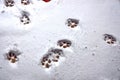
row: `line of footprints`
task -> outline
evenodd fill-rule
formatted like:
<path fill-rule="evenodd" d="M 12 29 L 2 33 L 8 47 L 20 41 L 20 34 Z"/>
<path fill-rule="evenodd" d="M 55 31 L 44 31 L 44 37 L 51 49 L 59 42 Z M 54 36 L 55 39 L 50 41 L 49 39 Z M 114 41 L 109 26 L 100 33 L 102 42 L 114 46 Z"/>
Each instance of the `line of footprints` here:
<path fill-rule="evenodd" d="M 71 40 L 66 39 L 62 39 L 57 41 L 57 46 L 62 47 L 60 48 L 51 48 L 47 51 L 47 54 L 43 55 L 44 56 L 40 59 L 40 63 L 44 68 L 48 68 L 52 67 L 53 64 L 59 62 L 60 59 L 62 59 L 60 58 L 64 56 L 64 54 L 63 50 L 61 48 L 68 48 L 71 47 L 72 43 Z M 15 63 L 20 60 L 19 59 L 18 57 L 21 53 L 20 51 L 16 49 L 17 50 L 12 49 L 14 50 L 9 50 L 5 55 L 5 60 L 6 58 L 9 62 L 14 63 Z M 72 29 L 78 27 L 79 21 L 78 19 L 70 18 L 67 19 L 65 24 Z M 104 34 L 103 37 L 103 39 L 106 43 L 111 44 L 115 44 L 117 41 L 115 37 L 113 35 L 109 34 Z M 29 13 L 25 11 L 23 11 L 21 12 L 22 16 L 21 18 L 20 16 L 20 21 L 25 25 L 30 23 L 31 22 L 29 17 Z M 15 2 L 12 0 L 4 0 L 6 7 L 10 7 L 14 6 Z M 31 4 L 30 3 L 30 1 L 28 0 L 21 0 L 21 3 L 25 5 Z M 52 1 L 50 0 L 42 0 L 46 2 Z"/>
<path fill-rule="evenodd" d="M 57 41 L 57 46 L 61 47 L 59 48 L 50 48 L 44 56 L 43 54 L 43 56 L 40 60 L 40 64 L 45 68 L 50 68 L 53 64 L 58 62 L 59 64 L 59 59 L 60 61 L 61 57 L 64 57 L 64 53 L 62 49 L 68 48 L 71 47 L 72 43 L 71 40 L 66 39 L 62 39 Z M 17 50 L 8 50 L 10 51 L 5 54 L 5 58 L 11 62 L 11 63 L 15 63 L 20 60 L 19 59 L 18 56 L 22 53 L 20 51 L 16 49 Z M 108 44 L 112 45 L 116 43 L 117 41 L 115 37 L 113 35 L 109 34 L 104 34 L 103 36 L 103 40 Z M 79 21 L 78 19 L 68 18 L 66 23 L 68 27 L 72 28 L 70 29 L 77 27 L 78 27 Z"/>
<path fill-rule="evenodd" d="M 60 62 L 59 61 L 61 58 L 62 57 L 64 56 L 64 53 L 62 49 L 56 48 L 50 48 L 47 53 L 48 54 L 43 55 L 43 56 L 40 60 L 40 64 L 45 68 L 50 68 L 53 64 L 54 63 Z M 5 60 L 6 58 L 9 62 L 13 63 L 17 63 L 15 62 L 19 61 L 19 57 L 18 57 L 21 53 L 19 50 L 15 49 L 16 50 L 12 49 L 14 50 L 9 50 L 5 55 Z M 30 23 L 31 21 L 29 17 L 30 16 L 29 12 L 25 11 L 21 11 L 21 15 L 22 15 L 20 18 L 20 22 L 24 24 L 25 25 Z M 66 39 L 60 39 L 62 40 L 58 40 L 57 44 L 59 47 L 66 48 L 71 47 L 72 43 L 70 40 Z M 79 23 L 79 20 L 77 19 L 72 18 L 68 18 L 65 23 L 68 27 L 73 28 L 77 27 Z M 15 1 L 13 0 L 4 0 L 6 8 L 7 7 L 13 7 L 15 3 Z M 30 4 L 30 0 L 21 0 L 21 4 L 26 5 Z M 52 0 L 43 0 L 44 2 L 48 2 Z"/>
<path fill-rule="evenodd" d="M 50 48 L 47 52 L 47 54 L 43 55 L 43 56 L 40 60 L 40 64 L 45 68 L 49 68 L 55 63 L 59 63 L 59 61 L 63 56 L 64 58 L 64 53 L 62 49 L 68 48 L 71 47 L 72 43 L 71 40 L 65 39 L 60 39 L 62 40 L 58 40 L 56 45 L 60 47 L 58 48 Z M 5 58 L 10 62 L 13 63 L 17 63 L 15 62 L 19 61 L 19 60 L 18 56 L 22 53 L 18 50 L 16 49 L 14 50 L 10 50 L 5 54 Z M 79 23 L 79 20 L 78 19 L 68 18 L 66 23 L 64 24 L 67 24 L 68 27 L 73 28 L 77 27 Z"/>

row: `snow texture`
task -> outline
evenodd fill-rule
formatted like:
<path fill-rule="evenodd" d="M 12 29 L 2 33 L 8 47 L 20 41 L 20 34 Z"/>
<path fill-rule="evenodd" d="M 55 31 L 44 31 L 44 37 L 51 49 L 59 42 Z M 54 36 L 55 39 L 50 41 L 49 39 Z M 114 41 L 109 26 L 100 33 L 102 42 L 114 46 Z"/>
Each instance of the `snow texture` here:
<path fill-rule="evenodd" d="M 10 7 L 6 7 L 3 0 L 0 0 L 0 80 L 120 80 L 120 42 L 119 44 L 120 38 L 120 0 L 52 0 L 49 2 L 45 2 L 41 0 L 30 0 L 30 4 L 26 5 L 21 4 L 21 0 L 14 0 L 15 2 L 14 6 Z M 63 50 L 64 55 L 58 63 L 49 68 L 44 68 L 40 63 L 43 56 L 47 53 L 50 48 L 55 48 Z M 16 63 L 12 63 L 3 56 L 10 50 L 14 50 L 15 49 L 19 50 L 22 53 L 17 57 L 20 59 Z M 57 45 L 57 40 L 67 39 L 72 42 L 71 46 L 66 48 L 62 48 Z M 113 35 L 116 39 L 116 44 L 108 44 L 104 39 L 104 34 L 109 34 Z M 79 24 L 74 28 L 69 27 L 66 24 L 66 20 L 70 18 L 79 20 Z M 30 23 L 25 25 L 20 22 L 20 18 L 22 17 L 22 11 L 26 11 L 28 16 L 30 20 Z"/>

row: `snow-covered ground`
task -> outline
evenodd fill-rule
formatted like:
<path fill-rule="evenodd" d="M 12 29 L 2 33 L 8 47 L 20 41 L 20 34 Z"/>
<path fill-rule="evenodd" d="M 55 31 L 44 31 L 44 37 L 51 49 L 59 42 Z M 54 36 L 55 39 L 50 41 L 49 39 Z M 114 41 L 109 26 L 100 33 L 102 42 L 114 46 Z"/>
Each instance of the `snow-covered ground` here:
<path fill-rule="evenodd" d="M 15 0 L 15 6 L 11 7 L 7 7 L 3 4 L 3 0 L 1 0 L 0 3 L 0 80 L 120 80 L 120 47 L 119 43 L 120 39 L 120 0 L 51 0 L 50 2 L 46 3 L 41 0 L 31 0 L 31 4 L 25 6 L 20 3 L 20 0 Z M 46 69 L 41 66 L 40 61 L 43 56 L 51 47 L 55 48 L 59 48 L 57 45 L 57 41 L 61 39 L 68 39 L 72 41 L 72 45 L 70 48 L 62 49 L 64 53 L 63 59 L 56 65 L 55 63 L 50 69 Z M 15 63 L 11 63 L 7 60 L 6 60 L 4 56 L 9 50 L 14 48 L 19 50 L 22 53 L 19 57 L 19 61 Z M 23 25 L 20 21 L 21 13 L 22 10 L 29 12 L 30 16 L 29 16 L 31 21 L 30 24 Z M 114 45 L 107 44 L 103 39 L 103 34 L 107 34 L 105 33 L 114 35 L 118 42 Z M 72 18 L 79 19 L 80 22 L 76 29 L 73 29 L 67 26 L 65 23 L 68 18 Z"/>

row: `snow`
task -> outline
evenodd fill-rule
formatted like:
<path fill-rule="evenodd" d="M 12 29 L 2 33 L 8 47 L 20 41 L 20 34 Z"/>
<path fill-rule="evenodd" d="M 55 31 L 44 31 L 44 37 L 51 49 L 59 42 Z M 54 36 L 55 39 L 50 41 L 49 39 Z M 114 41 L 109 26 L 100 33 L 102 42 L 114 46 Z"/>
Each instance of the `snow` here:
<path fill-rule="evenodd" d="M 120 39 L 120 32 L 119 28 L 120 22 L 120 1 L 118 0 L 62 0 L 52 0 L 51 2 L 45 3 L 41 0 L 40 1 L 36 0 L 30 0 L 33 2 L 29 5 L 24 6 L 20 2 L 20 0 L 15 0 L 16 4 L 12 7 L 5 7 L 2 0 L 0 2 L 0 29 L 0 80 L 120 80 L 120 47 L 119 43 Z M 43 55 L 47 53 L 47 51 L 52 47 L 63 49 L 65 57 L 60 62 L 49 69 L 46 69 L 41 66 L 40 61 Z M 4 58 L 4 54 L 10 49 L 12 49 L 15 47 L 20 50 L 21 54 L 17 63 L 13 64 Z M 22 10 L 28 11 L 30 14 L 31 23 L 27 25 L 21 24 L 19 19 Z M 117 39 L 117 43 L 113 46 L 106 43 L 103 39 L 103 35 L 105 33 L 114 35 Z M 80 23 L 76 29 L 72 29 L 65 24 L 65 23 L 68 18 L 75 18 L 80 20 Z M 72 41 L 72 46 L 66 49 L 58 47 L 56 42 L 61 39 L 68 39 Z"/>

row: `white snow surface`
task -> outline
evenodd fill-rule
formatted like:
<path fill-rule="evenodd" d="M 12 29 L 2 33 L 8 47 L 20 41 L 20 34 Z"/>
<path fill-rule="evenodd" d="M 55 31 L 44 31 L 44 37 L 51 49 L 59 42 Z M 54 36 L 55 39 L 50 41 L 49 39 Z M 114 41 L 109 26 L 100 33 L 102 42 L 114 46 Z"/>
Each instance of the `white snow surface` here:
<path fill-rule="evenodd" d="M 33 2 L 29 5 L 25 6 L 20 3 L 20 0 L 15 0 L 15 6 L 11 7 L 7 7 L 3 4 L 3 0 L 1 0 L 0 3 L 0 80 L 120 80 L 120 48 L 119 44 L 120 38 L 120 0 L 51 0 L 51 2 L 45 3 L 41 0 L 40 1 L 36 0 L 30 0 Z M 67 49 L 62 49 L 64 52 L 64 57 L 65 59 L 60 62 L 58 66 L 55 65 L 49 69 L 43 68 L 40 64 L 40 60 L 44 54 L 48 51 L 50 47 L 59 48 L 57 45 L 57 41 L 61 39 L 68 39 L 72 41 L 72 46 Z M 15 48 L 19 49 L 22 53 L 19 57 L 19 61 L 14 64 L 9 63 L 9 61 L 4 58 L 4 54 L 9 50 Z M 28 11 L 30 14 L 31 23 L 27 25 L 21 24 L 19 18 L 21 16 L 20 12 L 23 10 Z M 103 39 L 103 34 L 106 33 L 114 35 L 118 39 L 116 45 L 110 45 L 106 43 Z M 80 20 L 80 22 L 76 29 L 72 29 L 68 27 L 65 23 L 67 18 L 75 18 Z"/>

